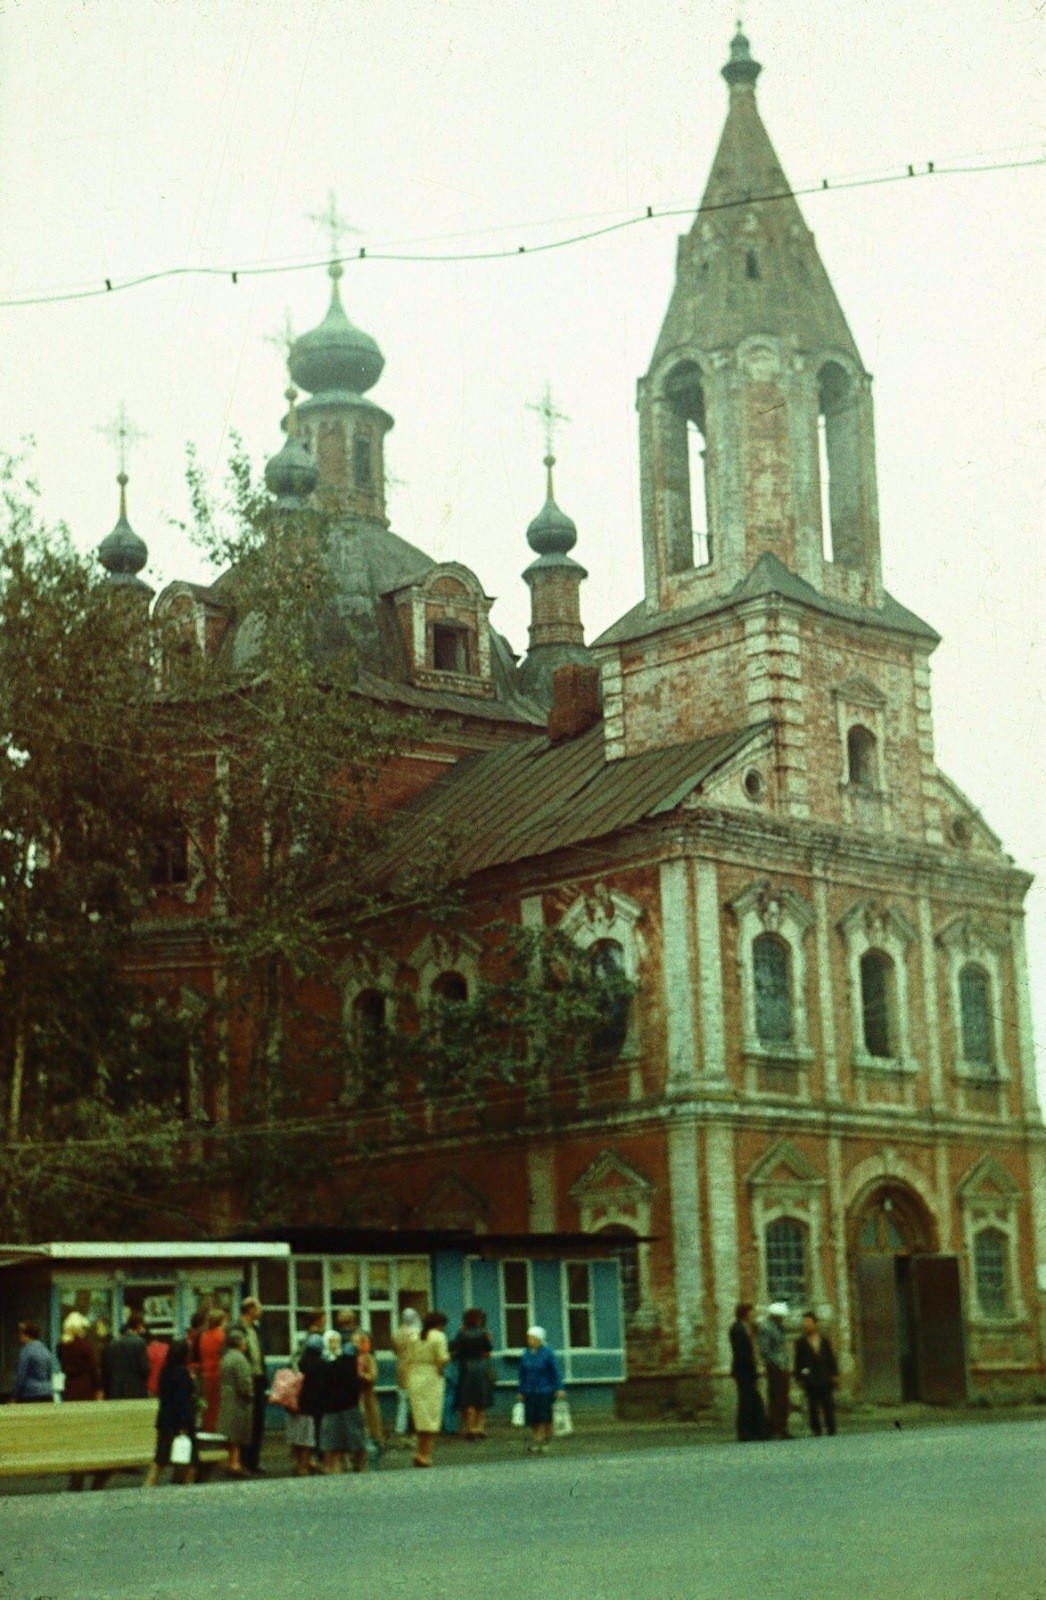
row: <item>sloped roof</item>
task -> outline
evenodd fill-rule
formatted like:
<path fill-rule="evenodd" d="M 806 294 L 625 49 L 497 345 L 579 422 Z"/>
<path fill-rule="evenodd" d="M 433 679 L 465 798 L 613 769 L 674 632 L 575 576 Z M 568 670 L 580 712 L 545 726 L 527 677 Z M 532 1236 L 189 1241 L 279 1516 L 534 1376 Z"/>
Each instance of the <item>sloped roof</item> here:
<path fill-rule="evenodd" d="M 882 607 L 873 608 L 828 597 L 790 570 L 772 552 L 764 552 L 748 574 L 725 595 L 717 595 L 703 602 L 651 614 L 643 601 L 635 606 L 594 641 L 594 647 L 637 640 L 718 612 L 751 598 L 772 593 L 798 602 L 820 613 L 861 625 L 909 633 L 936 644 L 941 638 L 932 627 L 884 591 Z"/>
<path fill-rule="evenodd" d="M 575 739 L 552 745 L 547 737 L 516 742 L 463 760 L 414 799 L 401 815 L 405 828 L 397 837 L 397 860 L 410 859 L 424 851 L 434 838 L 447 838 L 451 846 L 451 873 L 461 879 L 481 870 L 542 855 L 589 840 L 605 837 L 631 824 L 672 811 L 712 771 L 764 731 L 764 723 L 609 762 L 605 759 L 603 723 L 599 723 Z"/>

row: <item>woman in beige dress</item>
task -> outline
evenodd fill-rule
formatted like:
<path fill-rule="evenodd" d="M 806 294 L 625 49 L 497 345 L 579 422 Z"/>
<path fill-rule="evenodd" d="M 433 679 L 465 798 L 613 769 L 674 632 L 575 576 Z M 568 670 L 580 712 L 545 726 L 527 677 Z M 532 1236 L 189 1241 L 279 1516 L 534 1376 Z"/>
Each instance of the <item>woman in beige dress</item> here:
<path fill-rule="evenodd" d="M 434 1438 L 442 1426 L 445 1384 L 443 1374 L 451 1357 L 444 1331 L 448 1318 L 441 1311 L 430 1311 L 423 1320 L 420 1335 L 411 1345 L 408 1352 L 407 1391 L 417 1439 L 417 1451 L 412 1460 L 416 1467 L 431 1467 Z"/>

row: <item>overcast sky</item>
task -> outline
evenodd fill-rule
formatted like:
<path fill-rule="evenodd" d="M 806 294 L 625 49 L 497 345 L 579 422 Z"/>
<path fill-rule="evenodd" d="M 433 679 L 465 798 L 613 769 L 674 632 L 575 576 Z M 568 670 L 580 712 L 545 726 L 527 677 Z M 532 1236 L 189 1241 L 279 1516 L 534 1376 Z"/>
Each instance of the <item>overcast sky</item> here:
<path fill-rule="evenodd" d="M 526 646 L 525 526 L 543 501 L 542 444 L 528 406 L 547 379 L 569 421 L 558 438 L 557 497 L 578 523 L 589 638 L 641 596 L 635 382 L 647 365 L 671 289 L 676 238 L 690 219 L 656 219 L 568 249 L 491 263 L 378 261 L 382 246 L 410 255 L 534 245 L 638 212 L 697 206 L 727 106 L 722 67 L 737 11 L 719 0 L 266 0 L 3 0 L 0 16 L 0 301 L 114 282 L 157 270 L 319 261 L 327 243 L 305 214 L 323 210 L 332 187 L 370 258 L 348 265 L 343 286 L 348 313 L 379 340 L 388 364 L 373 396 L 397 418 L 388 443 L 393 527 L 436 557 L 464 560 L 497 599 L 492 619 L 519 652 Z M 1044 868 L 1043 519 L 1044 166 L 825 191 L 801 201 L 875 387 L 884 573 L 890 590 L 944 634 L 933 670 L 938 760 L 1030 871 Z M 269 337 L 290 317 L 300 333 L 324 315 L 328 283 L 319 267 L 260 277 L 186 275 L 86 300 L 0 309 L 0 442 L 31 434 L 47 516 L 67 521 L 81 546 L 96 545 L 116 519 L 115 454 L 98 432 L 122 401 L 146 438 L 130 457 L 129 516 L 149 545 L 152 582 L 206 575 L 172 520 L 187 515 L 183 452 L 191 439 L 218 482 L 235 430 L 259 464 L 279 446 L 285 367 Z M 1042 156 L 1046 11 L 1041 0 L 949 0 L 924 8 L 902 0 L 749 0 L 742 15 L 763 74 L 757 90 L 764 119 L 792 185 L 923 168 L 1025 162 Z M 1038 1034 L 1046 1033 L 1046 893 L 1030 899 Z"/>

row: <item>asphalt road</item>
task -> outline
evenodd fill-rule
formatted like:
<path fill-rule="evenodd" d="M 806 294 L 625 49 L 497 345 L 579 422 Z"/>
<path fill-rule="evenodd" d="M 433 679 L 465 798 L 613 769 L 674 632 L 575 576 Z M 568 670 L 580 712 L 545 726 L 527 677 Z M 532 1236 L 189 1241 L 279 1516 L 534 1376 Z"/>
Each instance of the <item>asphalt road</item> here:
<path fill-rule="evenodd" d="M 202 1595 L 273 1600 L 344 1594 L 422 1600 L 727 1600 L 1035 1600 L 1046 1600 L 1046 1424 L 1037 1421 L 796 1440 L 785 1443 L 572 1455 L 570 1443 L 548 1458 L 442 1463 L 429 1473 L 401 1471 L 323 1479 L 277 1480 L 88 1494 L 0 1496 L 0 1600 L 187 1600 Z"/>

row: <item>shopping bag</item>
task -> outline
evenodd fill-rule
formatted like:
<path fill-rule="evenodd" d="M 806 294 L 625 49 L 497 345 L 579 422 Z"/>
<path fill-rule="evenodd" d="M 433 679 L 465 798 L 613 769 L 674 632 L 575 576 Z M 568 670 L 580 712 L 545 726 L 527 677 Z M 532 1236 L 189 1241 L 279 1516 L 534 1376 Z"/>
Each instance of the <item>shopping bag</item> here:
<path fill-rule="evenodd" d="M 297 1414 L 304 1374 L 289 1367 L 284 1367 L 276 1370 L 273 1376 L 272 1386 L 268 1398 L 271 1403 L 282 1407 L 292 1414 Z"/>
<path fill-rule="evenodd" d="M 176 1435 L 171 1444 L 170 1459 L 172 1466 L 186 1466 L 192 1463 L 193 1441 L 190 1435 L 184 1433 Z"/>
<path fill-rule="evenodd" d="M 523 1401 L 518 1401 L 513 1404 L 511 1415 L 511 1425 L 517 1427 L 521 1427 L 525 1425 L 525 1406 Z"/>
<path fill-rule="evenodd" d="M 569 1404 L 565 1398 L 554 1401 L 553 1407 L 552 1422 L 553 1433 L 554 1437 L 564 1437 L 574 1432 Z"/>

